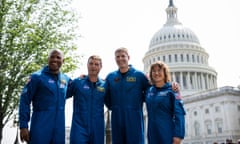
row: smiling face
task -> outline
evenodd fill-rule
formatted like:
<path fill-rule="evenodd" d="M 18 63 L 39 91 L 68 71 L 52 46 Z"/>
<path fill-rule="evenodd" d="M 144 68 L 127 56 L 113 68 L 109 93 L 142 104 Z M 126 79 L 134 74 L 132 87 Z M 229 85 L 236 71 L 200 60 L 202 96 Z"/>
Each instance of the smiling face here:
<path fill-rule="evenodd" d="M 98 56 L 94 56 L 96 55 L 92 56 L 88 59 L 87 67 L 88 69 L 88 74 L 89 76 L 93 76 L 97 77 L 102 67 L 102 62 L 100 57 Z"/>
<path fill-rule="evenodd" d="M 61 67 L 64 61 L 63 55 L 61 51 L 59 50 L 54 50 L 50 52 L 48 59 L 48 66 L 50 71 L 55 74 L 59 73 Z"/>
<path fill-rule="evenodd" d="M 155 82 L 153 83 L 165 83 L 165 77 L 163 68 L 159 67 L 161 66 L 156 65 L 152 67 L 151 75 L 151 79 Z"/>
<path fill-rule="evenodd" d="M 130 57 L 129 56 L 126 48 L 121 48 L 117 50 L 116 49 L 115 56 L 115 60 L 120 70 L 122 69 L 123 70 L 128 70 L 128 62 Z"/>
<path fill-rule="evenodd" d="M 155 84 L 158 83 L 165 83 L 170 81 L 171 79 L 170 75 L 169 70 L 166 64 L 160 61 L 157 62 L 151 65 L 150 70 L 150 78 L 151 82 Z"/>

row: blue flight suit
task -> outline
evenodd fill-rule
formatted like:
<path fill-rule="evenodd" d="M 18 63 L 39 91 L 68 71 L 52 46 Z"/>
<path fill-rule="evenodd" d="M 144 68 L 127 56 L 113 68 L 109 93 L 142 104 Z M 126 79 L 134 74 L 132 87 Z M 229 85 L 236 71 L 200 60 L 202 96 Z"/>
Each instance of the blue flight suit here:
<path fill-rule="evenodd" d="M 57 74 L 52 74 L 49 70 L 48 66 L 45 66 L 44 68 L 32 74 L 28 82 L 23 89 L 20 99 L 19 110 L 19 116 L 20 128 L 28 128 L 28 123 L 30 120 L 30 144 L 65 144 L 65 104 L 67 89 L 70 79 L 67 75 L 61 73 Z M 31 107 L 33 112 L 31 113 Z M 31 120 L 29 119 L 31 114 Z"/>
<path fill-rule="evenodd" d="M 85 78 L 78 78 L 74 79 L 70 86 L 68 90 L 68 96 L 73 96 L 73 104 L 74 102 L 72 120 L 70 135 L 70 143 L 73 144 L 104 144 L 104 130 L 105 126 L 104 121 L 104 108 L 105 86 L 105 82 L 99 78 L 97 79 L 99 80 L 95 83 L 91 82 L 90 81 L 87 75 Z"/>
<path fill-rule="evenodd" d="M 173 91 L 170 83 L 166 83 L 163 87 L 159 88 L 157 88 L 153 86 L 149 88 L 146 94 L 146 101 L 148 117 L 148 143 L 151 144 L 172 144 L 173 142 L 173 137 L 177 137 L 183 139 L 185 134 L 185 117 L 184 119 L 185 112 L 181 98 L 180 94 Z"/>
<path fill-rule="evenodd" d="M 108 90 L 106 97 L 106 104 L 109 109 L 112 110 L 111 118 L 112 134 L 112 144 L 144 144 L 144 126 L 143 111 L 144 93 L 150 85 L 148 80 L 146 76 L 143 72 L 137 70 L 130 65 L 129 66 L 129 71 L 123 74 L 118 70 L 113 72 L 108 75 L 106 79 L 106 83 Z"/>

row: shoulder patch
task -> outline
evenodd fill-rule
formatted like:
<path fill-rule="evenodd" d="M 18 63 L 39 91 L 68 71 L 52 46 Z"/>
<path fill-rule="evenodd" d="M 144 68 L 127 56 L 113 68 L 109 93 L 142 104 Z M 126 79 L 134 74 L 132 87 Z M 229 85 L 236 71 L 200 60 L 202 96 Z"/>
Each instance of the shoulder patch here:
<path fill-rule="evenodd" d="M 179 92 L 175 94 L 176 99 L 178 100 L 182 100 L 182 96 L 181 96 L 180 92 Z"/>
<path fill-rule="evenodd" d="M 66 85 L 66 80 L 65 79 L 61 79 L 60 82 L 62 84 Z"/>

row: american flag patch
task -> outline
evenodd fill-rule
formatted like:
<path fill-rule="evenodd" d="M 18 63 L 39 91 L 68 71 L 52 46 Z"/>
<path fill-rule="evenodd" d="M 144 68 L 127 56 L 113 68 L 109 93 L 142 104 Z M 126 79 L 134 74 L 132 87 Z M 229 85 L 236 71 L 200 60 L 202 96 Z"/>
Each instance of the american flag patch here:
<path fill-rule="evenodd" d="M 176 98 L 177 100 L 181 100 L 182 98 L 181 94 L 180 93 L 179 91 L 177 94 L 176 92 Z"/>

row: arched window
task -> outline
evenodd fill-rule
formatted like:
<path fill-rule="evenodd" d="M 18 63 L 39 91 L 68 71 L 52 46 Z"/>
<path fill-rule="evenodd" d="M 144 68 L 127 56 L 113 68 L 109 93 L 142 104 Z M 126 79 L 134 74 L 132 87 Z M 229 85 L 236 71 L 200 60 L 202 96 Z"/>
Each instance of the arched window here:
<path fill-rule="evenodd" d="M 222 119 L 219 118 L 215 120 L 215 124 L 216 130 L 218 133 L 222 133 L 223 131 L 223 123 Z"/>
<path fill-rule="evenodd" d="M 189 55 L 187 53 L 186 57 L 187 55 L 187 62 L 191 61 L 189 59 Z"/>
<path fill-rule="evenodd" d="M 192 62 L 194 63 L 195 62 L 195 58 L 193 54 L 192 56 Z"/>
<path fill-rule="evenodd" d="M 185 61 L 184 60 L 183 54 L 181 54 L 181 62 Z"/>
<path fill-rule="evenodd" d="M 205 127 L 207 135 L 208 134 L 212 134 L 212 124 L 211 120 L 206 120 L 205 123 Z"/>
<path fill-rule="evenodd" d="M 178 60 L 177 54 L 174 55 L 175 62 L 179 61 Z"/>
<path fill-rule="evenodd" d="M 219 106 L 216 106 L 215 108 L 215 112 L 220 112 L 221 110 Z"/>
<path fill-rule="evenodd" d="M 165 56 L 163 56 L 163 62 L 167 61 L 166 60 Z"/>
<path fill-rule="evenodd" d="M 200 136 L 200 125 L 196 120 L 194 123 L 194 132 L 195 136 Z"/>
<path fill-rule="evenodd" d="M 200 62 L 199 55 L 197 55 L 197 63 L 199 63 Z"/>
<path fill-rule="evenodd" d="M 169 59 L 170 64 L 172 61 L 171 55 L 168 55 Z"/>

